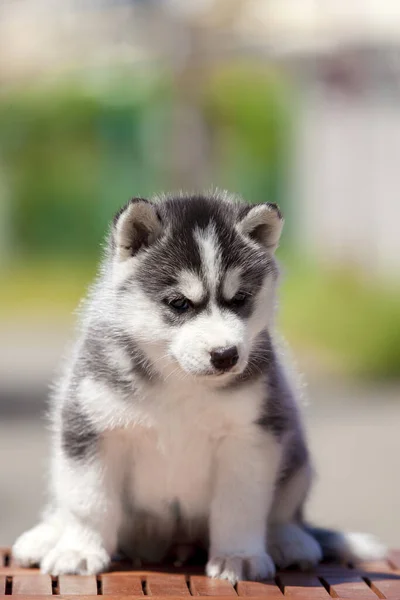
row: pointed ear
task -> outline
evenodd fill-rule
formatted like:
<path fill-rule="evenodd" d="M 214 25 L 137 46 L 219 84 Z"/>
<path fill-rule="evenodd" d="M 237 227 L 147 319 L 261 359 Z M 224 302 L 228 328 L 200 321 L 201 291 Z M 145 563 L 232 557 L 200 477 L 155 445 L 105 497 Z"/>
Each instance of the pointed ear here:
<path fill-rule="evenodd" d="M 140 198 L 133 198 L 114 216 L 113 229 L 113 245 L 117 258 L 122 261 L 127 259 L 133 256 L 143 248 L 150 246 L 162 233 L 162 224 L 155 205 L 146 199 Z"/>
<path fill-rule="evenodd" d="M 270 203 L 265 203 L 256 205 L 250 208 L 245 215 L 239 222 L 237 226 L 240 232 L 254 241 L 260 244 L 273 253 L 278 246 L 281 233 L 284 221 L 279 208 L 276 204 Z"/>

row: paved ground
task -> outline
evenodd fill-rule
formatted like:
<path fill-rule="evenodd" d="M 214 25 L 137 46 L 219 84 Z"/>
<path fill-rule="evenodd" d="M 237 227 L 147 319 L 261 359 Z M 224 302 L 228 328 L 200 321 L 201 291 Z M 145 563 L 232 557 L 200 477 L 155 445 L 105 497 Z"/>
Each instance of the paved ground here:
<path fill-rule="evenodd" d="M 314 399 L 306 409 L 306 418 L 312 448 L 319 477 L 309 505 L 309 516 L 317 522 L 354 530 L 366 530 L 376 533 L 389 545 L 400 547 L 400 521 L 398 517 L 400 505 L 400 388 L 363 390 L 346 385 L 320 382 L 310 386 L 309 396 Z M 10 544 L 18 533 L 33 524 L 42 504 L 46 481 L 46 467 L 48 452 L 48 436 L 44 423 L 36 418 L 9 417 L 0 417 L 0 454 L 2 458 L 0 470 L 0 545 Z"/>

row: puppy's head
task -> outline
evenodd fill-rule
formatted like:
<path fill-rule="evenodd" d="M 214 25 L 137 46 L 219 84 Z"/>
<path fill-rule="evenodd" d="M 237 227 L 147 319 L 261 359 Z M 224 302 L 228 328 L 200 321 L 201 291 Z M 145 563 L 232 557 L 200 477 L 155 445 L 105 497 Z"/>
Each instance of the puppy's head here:
<path fill-rule="evenodd" d="M 157 202 L 140 199 L 132 199 L 115 217 L 111 240 L 113 285 L 116 293 L 116 318 L 123 323 L 124 329 L 135 337 L 161 372 L 181 372 L 210 380 L 239 374 L 245 369 L 257 336 L 270 325 L 274 306 L 274 294 L 278 273 L 274 252 L 278 245 L 283 223 L 278 206 L 269 203 L 250 206 L 242 202 L 215 194 L 208 196 L 167 196 Z"/>

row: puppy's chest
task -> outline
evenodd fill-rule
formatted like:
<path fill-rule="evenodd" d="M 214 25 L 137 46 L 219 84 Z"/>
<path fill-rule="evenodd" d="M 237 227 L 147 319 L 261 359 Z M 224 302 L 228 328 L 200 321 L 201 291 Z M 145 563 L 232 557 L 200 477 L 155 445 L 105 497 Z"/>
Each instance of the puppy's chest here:
<path fill-rule="evenodd" d="M 201 508 L 207 501 L 211 483 L 213 458 L 215 442 L 207 433 L 182 423 L 181 427 L 174 423 L 167 423 L 162 427 L 144 428 L 137 432 L 132 447 L 133 459 L 132 463 L 133 467 L 132 479 L 134 500 L 134 504 L 143 509 L 158 512 L 163 512 L 177 500 L 187 508 L 188 512 L 202 512 Z"/>
<path fill-rule="evenodd" d="M 248 410 L 243 412 L 243 406 L 250 400 L 246 397 L 236 398 L 233 393 L 232 397 L 195 397 L 176 399 L 170 402 L 168 397 L 164 397 L 165 403 L 152 413 L 146 426 L 137 425 L 132 432 L 131 445 L 132 458 L 131 483 L 134 504 L 139 508 L 165 514 L 178 500 L 181 511 L 193 516 L 206 513 L 209 504 L 214 477 L 219 444 L 227 436 L 234 438 L 245 425 L 249 417 Z"/>

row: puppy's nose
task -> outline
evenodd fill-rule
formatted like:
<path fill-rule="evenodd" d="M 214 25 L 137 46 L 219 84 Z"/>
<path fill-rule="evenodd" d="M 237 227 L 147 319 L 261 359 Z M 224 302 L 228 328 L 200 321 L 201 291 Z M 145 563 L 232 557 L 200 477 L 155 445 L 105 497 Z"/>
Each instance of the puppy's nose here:
<path fill-rule="evenodd" d="M 210 352 L 211 359 L 211 363 L 216 369 L 221 370 L 228 370 L 232 368 L 237 363 L 239 358 L 237 346 L 230 346 L 232 347 L 217 348 Z"/>

